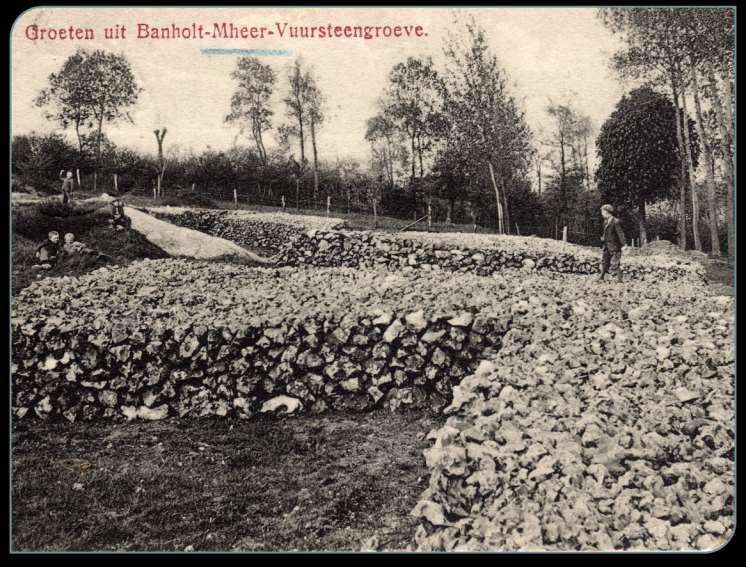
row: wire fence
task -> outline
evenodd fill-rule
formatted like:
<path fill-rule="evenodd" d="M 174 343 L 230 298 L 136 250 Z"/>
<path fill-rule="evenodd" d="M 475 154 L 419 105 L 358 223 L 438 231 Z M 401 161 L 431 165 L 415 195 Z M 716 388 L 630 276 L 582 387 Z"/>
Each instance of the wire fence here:
<path fill-rule="evenodd" d="M 315 199 L 306 195 L 292 193 L 266 196 L 253 192 L 216 188 L 201 188 L 197 194 L 228 205 L 232 203 L 237 208 L 260 208 L 288 213 L 336 216 L 349 220 L 351 216 L 365 217 L 365 221 L 351 223 L 355 225 L 394 231 L 422 231 L 443 233 L 450 232 L 490 234 L 500 234 L 498 227 L 480 222 L 445 222 L 436 219 L 432 212 L 428 215 L 427 205 L 422 203 L 415 209 L 402 214 L 400 210 L 385 209 L 379 205 L 375 221 L 371 203 L 357 198 L 357 192 L 351 192 L 349 197 L 319 193 Z M 505 234 L 563 240 L 571 243 L 588 246 L 600 246 L 600 233 L 581 230 L 574 226 L 564 227 L 554 223 L 539 225 L 524 225 L 514 222 L 511 227 L 506 227 Z M 173 192 L 169 192 L 161 197 L 167 197 Z M 184 194 L 183 188 L 180 194 Z"/>

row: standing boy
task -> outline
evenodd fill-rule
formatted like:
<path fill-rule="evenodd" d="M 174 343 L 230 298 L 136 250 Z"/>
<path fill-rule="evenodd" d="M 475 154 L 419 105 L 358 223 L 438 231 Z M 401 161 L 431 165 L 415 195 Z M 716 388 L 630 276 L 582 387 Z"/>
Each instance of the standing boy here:
<path fill-rule="evenodd" d="M 71 197 L 74 185 L 73 176 L 73 171 L 67 171 L 66 175 L 64 170 L 61 170 L 59 176 L 60 180 L 63 182 L 62 189 L 63 196 L 62 199 L 63 204 L 67 204 L 71 199 Z"/>
<path fill-rule="evenodd" d="M 601 273 L 599 277 L 599 281 L 603 279 L 606 273 L 608 272 L 616 276 L 618 282 L 622 282 L 620 263 L 623 248 L 626 246 L 626 241 L 625 236 L 618 219 L 613 215 L 614 211 L 613 206 L 606 204 L 601 207 L 601 214 L 604 220 L 604 230 L 601 238 L 603 249 L 602 258 Z"/>

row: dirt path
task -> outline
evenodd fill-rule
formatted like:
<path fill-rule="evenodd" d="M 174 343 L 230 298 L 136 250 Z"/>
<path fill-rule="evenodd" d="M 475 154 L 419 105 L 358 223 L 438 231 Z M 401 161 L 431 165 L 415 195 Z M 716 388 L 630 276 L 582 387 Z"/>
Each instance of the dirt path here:
<path fill-rule="evenodd" d="M 146 239 L 166 252 L 172 257 L 186 257 L 198 259 L 217 259 L 230 257 L 253 262 L 263 263 L 263 259 L 234 243 L 224 239 L 207 235 L 199 231 L 177 226 L 168 222 L 159 220 L 152 216 L 127 206 L 124 211 L 132 220 L 132 229 L 144 235 Z"/>
<path fill-rule="evenodd" d="M 428 445 L 424 436 L 440 419 L 425 413 L 392 413 L 380 411 L 366 414 L 337 414 L 325 417 L 261 418 L 249 422 L 224 419 L 204 419 L 111 425 L 68 423 L 23 425 L 13 431 L 13 549 L 24 550 L 183 550 L 189 546 L 197 550 L 360 550 L 363 542 L 374 537 L 381 549 L 406 549 L 413 535 L 416 520 L 409 514 L 428 481 L 422 450 Z"/>

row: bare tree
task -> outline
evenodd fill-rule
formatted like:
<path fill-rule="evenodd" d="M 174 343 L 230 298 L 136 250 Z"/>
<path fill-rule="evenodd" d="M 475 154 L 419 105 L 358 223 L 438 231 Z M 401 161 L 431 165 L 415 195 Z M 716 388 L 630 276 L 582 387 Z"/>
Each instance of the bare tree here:
<path fill-rule="evenodd" d="M 158 149 L 158 166 L 156 192 L 156 198 L 160 198 L 162 195 L 162 185 L 166 167 L 166 163 L 163 150 L 163 142 L 167 133 L 167 129 L 165 127 L 161 130 L 157 129 L 154 132 L 156 138 Z"/>

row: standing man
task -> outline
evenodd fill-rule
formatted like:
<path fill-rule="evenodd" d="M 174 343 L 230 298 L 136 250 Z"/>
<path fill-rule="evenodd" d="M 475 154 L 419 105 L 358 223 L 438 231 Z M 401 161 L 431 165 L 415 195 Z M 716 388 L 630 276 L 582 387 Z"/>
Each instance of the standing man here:
<path fill-rule="evenodd" d="M 616 276 L 618 282 L 622 282 L 620 263 L 623 248 L 626 246 L 626 239 L 619 220 L 614 215 L 614 210 L 611 205 L 606 204 L 601 207 L 601 214 L 604 220 L 604 230 L 601 238 L 603 250 L 602 257 L 601 273 L 599 277 L 599 281 L 603 280 L 604 276 L 608 272 Z"/>
<path fill-rule="evenodd" d="M 62 189 L 63 196 L 62 199 L 62 203 L 67 204 L 70 202 L 74 184 L 72 171 L 67 171 L 65 175 L 65 170 L 61 170 L 59 176 L 60 180 L 63 182 Z"/>

